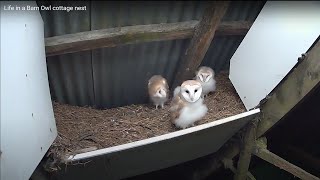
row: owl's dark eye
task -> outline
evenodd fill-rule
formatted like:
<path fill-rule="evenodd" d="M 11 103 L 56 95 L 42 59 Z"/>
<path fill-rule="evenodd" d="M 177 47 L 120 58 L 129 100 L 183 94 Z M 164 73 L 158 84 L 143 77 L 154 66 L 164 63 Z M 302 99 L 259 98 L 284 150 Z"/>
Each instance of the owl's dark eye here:
<path fill-rule="evenodd" d="M 196 88 L 195 93 L 198 91 Z"/>
<path fill-rule="evenodd" d="M 189 93 L 189 91 L 187 90 L 184 92 Z"/>

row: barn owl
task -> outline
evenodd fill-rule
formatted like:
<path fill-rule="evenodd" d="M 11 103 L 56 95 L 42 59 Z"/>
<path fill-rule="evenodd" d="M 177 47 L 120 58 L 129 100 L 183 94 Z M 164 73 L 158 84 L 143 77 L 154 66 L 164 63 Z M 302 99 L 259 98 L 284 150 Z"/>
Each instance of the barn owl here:
<path fill-rule="evenodd" d="M 215 73 L 212 68 L 204 66 L 201 66 L 196 73 L 196 77 L 194 79 L 201 83 L 202 89 L 203 89 L 201 97 L 203 98 L 211 92 L 214 92 L 216 89 Z"/>
<path fill-rule="evenodd" d="M 201 83 L 195 80 L 188 80 L 183 82 L 180 86 L 175 89 L 173 100 L 171 102 L 169 112 L 170 110 L 170 115 L 171 121 L 175 126 L 179 128 L 184 129 L 188 127 L 193 126 L 196 121 L 200 120 L 204 117 L 208 110 L 207 106 L 203 103 L 203 99 L 201 98 L 202 88 Z"/>
<path fill-rule="evenodd" d="M 156 107 L 157 110 L 159 105 L 160 105 L 162 109 L 164 107 L 164 103 L 166 103 L 168 99 L 169 93 L 169 87 L 166 79 L 160 75 L 155 75 L 151 77 L 148 82 L 148 91 L 149 97 L 152 102 Z"/>

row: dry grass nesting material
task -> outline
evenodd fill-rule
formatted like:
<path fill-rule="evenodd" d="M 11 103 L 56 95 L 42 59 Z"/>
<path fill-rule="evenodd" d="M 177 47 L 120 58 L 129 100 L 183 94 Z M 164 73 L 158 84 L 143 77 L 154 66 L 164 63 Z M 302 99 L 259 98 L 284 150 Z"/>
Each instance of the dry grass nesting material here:
<path fill-rule="evenodd" d="M 91 148 L 91 150 L 105 148 L 123 144 L 148 138 L 161 135 L 178 130 L 171 124 L 168 111 L 169 107 L 167 103 L 164 109 L 160 109 L 156 110 L 154 106 L 150 104 L 134 105 L 127 106 L 103 110 L 99 110 L 88 107 L 80 107 L 62 104 L 54 102 L 53 105 L 58 132 L 58 136 L 50 148 L 49 153 L 61 158 L 68 154 L 76 154 L 82 152 L 86 148 Z M 202 124 L 235 115 L 246 111 L 244 106 L 229 79 L 227 71 L 216 75 L 217 85 L 217 91 L 206 97 L 204 101 L 208 108 L 208 112 L 204 118 L 195 125 Z"/>

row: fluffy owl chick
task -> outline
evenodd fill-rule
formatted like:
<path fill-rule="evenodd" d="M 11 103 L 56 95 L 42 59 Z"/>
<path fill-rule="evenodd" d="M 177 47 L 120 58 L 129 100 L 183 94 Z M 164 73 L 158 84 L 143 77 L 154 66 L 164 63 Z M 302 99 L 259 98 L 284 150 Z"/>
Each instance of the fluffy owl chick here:
<path fill-rule="evenodd" d="M 158 108 L 158 107 L 160 104 L 162 108 L 164 107 L 164 103 L 166 103 L 168 99 L 169 93 L 169 87 L 166 79 L 164 78 L 160 75 L 155 75 L 151 77 L 148 82 L 148 91 L 150 99 L 152 102 L 156 107 L 157 110 Z"/>
<path fill-rule="evenodd" d="M 201 98 L 202 88 L 201 84 L 197 81 L 195 80 L 188 80 L 184 82 L 183 82 L 181 86 L 180 85 L 179 90 L 171 102 L 170 113 L 171 122 L 177 127 L 183 129 L 194 125 L 195 122 L 202 119 L 205 115 L 207 113 L 208 109 L 204 103 L 203 105 L 203 99 Z"/>
<path fill-rule="evenodd" d="M 201 83 L 203 89 L 201 97 L 203 98 L 211 92 L 214 92 L 216 89 L 215 73 L 212 68 L 204 66 L 201 66 L 196 73 L 196 75 L 195 79 Z"/>

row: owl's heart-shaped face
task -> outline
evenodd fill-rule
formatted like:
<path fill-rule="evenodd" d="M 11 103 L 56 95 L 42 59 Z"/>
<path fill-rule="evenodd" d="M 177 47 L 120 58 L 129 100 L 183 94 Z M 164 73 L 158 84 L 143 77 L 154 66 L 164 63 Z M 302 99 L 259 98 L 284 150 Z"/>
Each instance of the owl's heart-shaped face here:
<path fill-rule="evenodd" d="M 181 87 L 181 94 L 186 101 L 190 103 L 193 103 L 200 99 L 202 91 L 202 89 L 201 85 L 195 84 L 193 85 L 185 85 Z"/>
<path fill-rule="evenodd" d="M 197 74 L 198 80 L 199 78 L 201 82 L 207 82 L 211 79 L 213 75 L 210 73 L 204 73 L 200 72 Z"/>
<path fill-rule="evenodd" d="M 156 92 L 155 97 L 165 98 L 167 95 L 165 88 L 159 88 Z"/>

